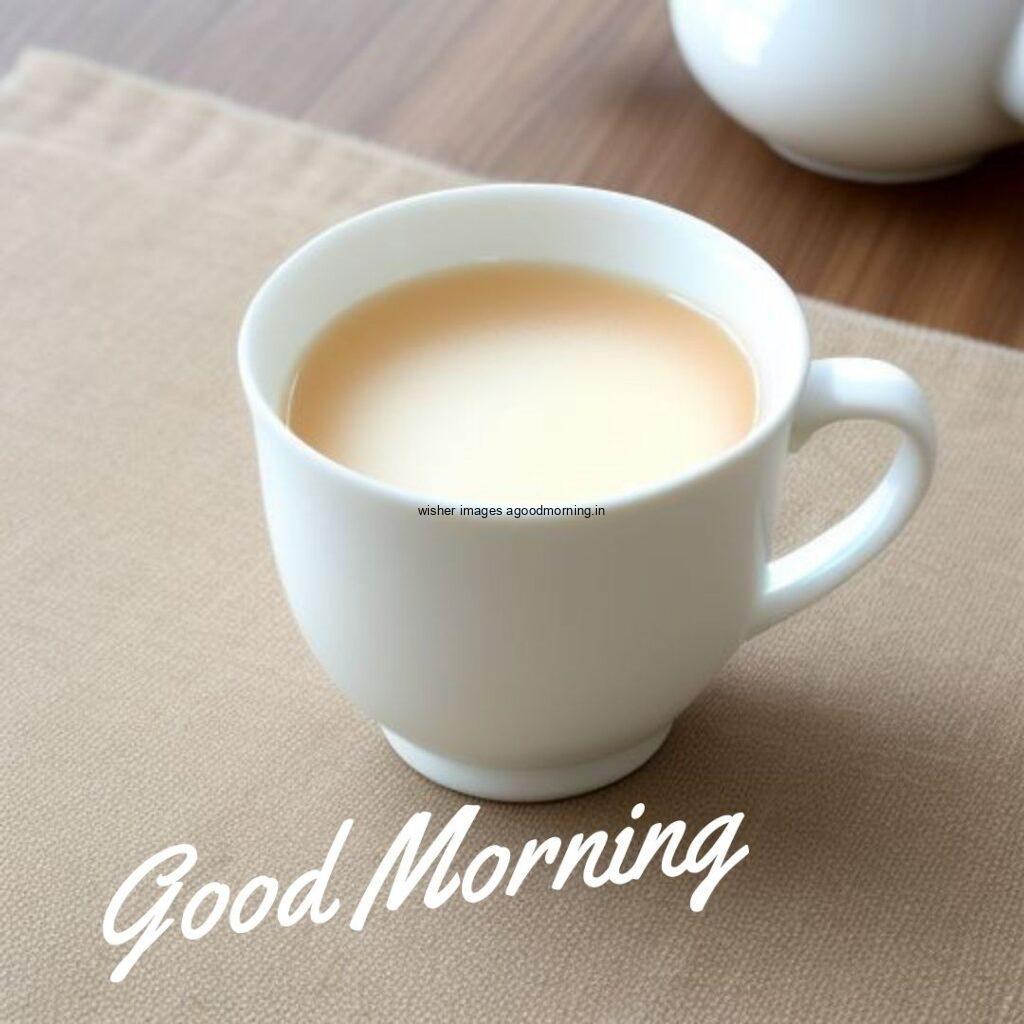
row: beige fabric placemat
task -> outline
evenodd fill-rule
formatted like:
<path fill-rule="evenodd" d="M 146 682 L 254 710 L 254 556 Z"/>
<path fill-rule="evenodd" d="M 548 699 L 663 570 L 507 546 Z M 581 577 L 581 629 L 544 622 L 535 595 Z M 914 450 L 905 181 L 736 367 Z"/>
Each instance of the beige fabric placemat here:
<path fill-rule="evenodd" d="M 460 863 L 491 841 L 517 849 L 529 838 L 622 828 L 635 801 L 647 803 L 645 821 L 683 819 L 696 826 L 723 812 L 742 811 L 749 856 L 722 883 L 701 915 L 687 909 L 694 881 L 650 871 L 632 886 L 551 890 L 541 873 L 518 895 L 424 910 L 419 891 L 394 914 L 378 908 L 358 935 L 346 921 L 380 857 L 411 813 L 429 809 L 441 823 L 465 801 L 406 770 L 375 730 L 330 689 L 294 629 L 275 578 L 261 517 L 252 445 L 234 364 L 235 331 L 248 298 L 277 261 L 311 233 L 360 207 L 460 180 L 454 172 L 49 53 L 26 54 L 0 90 L 0 263 L 2 278 L 0 798 L 3 926 L 0 930 L 0 1019 L 7 1021 L 536 1021 L 851 1022 L 1016 1021 L 1024 1014 L 1024 455 L 1024 358 L 997 348 L 808 301 L 816 351 L 889 357 L 915 374 L 934 399 L 943 452 L 932 495 L 903 537 L 847 588 L 744 648 L 677 725 L 661 753 L 628 780 L 586 798 L 534 807 L 484 804 Z M 331 883 L 343 909 L 332 922 L 233 934 L 223 924 L 201 941 L 186 942 L 176 928 L 160 939 L 120 986 L 106 980 L 124 952 L 103 942 L 100 921 L 117 886 L 145 857 L 173 843 L 195 843 L 200 860 L 177 904 L 211 878 L 237 887 L 259 872 L 287 881 L 320 862 L 345 817 L 356 822 Z M 814 531 L 861 495 L 892 449 L 884 431 L 843 425 L 825 432 L 791 462 L 779 548 Z"/>

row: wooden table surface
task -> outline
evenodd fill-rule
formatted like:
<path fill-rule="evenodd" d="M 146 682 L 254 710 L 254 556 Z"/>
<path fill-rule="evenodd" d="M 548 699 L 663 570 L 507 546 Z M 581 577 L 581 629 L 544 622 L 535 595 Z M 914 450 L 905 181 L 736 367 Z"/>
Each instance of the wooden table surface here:
<path fill-rule="evenodd" d="M 364 136 L 494 178 L 571 181 L 637 193 L 689 210 L 743 239 L 776 266 L 798 290 L 879 313 L 963 332 L 1024 349 L 1024 146 L 1005 150 L 958 177 L 924 185 L 879 187 L 835 182 L 789 166 L 715 109 L 689 77 L 675 49 L 661 0 L 21 0 L 0 0 L 0 68 L 6 68 L 27 44 L 63 49 L 127 69 L 219 94 L 264 110 Z"/>

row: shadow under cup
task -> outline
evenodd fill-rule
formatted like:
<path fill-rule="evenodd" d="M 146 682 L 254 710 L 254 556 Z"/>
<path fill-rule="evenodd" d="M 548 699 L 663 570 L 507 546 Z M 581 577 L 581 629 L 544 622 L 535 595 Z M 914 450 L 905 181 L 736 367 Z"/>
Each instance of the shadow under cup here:
<path fill-rule="evenodd" d="M 678 713 L 692 700 L 745 637 L 763 580 L 778 480 L 792 413 L 810 359 L 805 324 L 794 294 L 765 262 L 736 240 L 693 217 L 636 197 L 564 185 L 488 185 L 431 193 L 378 208 L 335 226 L 307 243 L 276 270 L 254 298 L 241 328 L 239 365 L 254 424 L 264 504 L 274 555 L 291 608 L 307 642 L 334 683 L 383 729 L 398 755 L 429 778 L 460 791 L 496 799 L 549 799 L 593 789 L 634 770 L 657 749 Z M 372 480 L 320 456 L 289 431 L 280 416 L 296 365 L 312 338 L 346 307 L 401 280 L 486 259 L 564 264 L 626 277 L 683 297 L 726 324 L 744 349 L 758 379 L 758 422 L 738 445 L 671 480 L 603 502 L 607 514 L 589 519 L 422 517 L 416 507 L 435 500 Z"/>

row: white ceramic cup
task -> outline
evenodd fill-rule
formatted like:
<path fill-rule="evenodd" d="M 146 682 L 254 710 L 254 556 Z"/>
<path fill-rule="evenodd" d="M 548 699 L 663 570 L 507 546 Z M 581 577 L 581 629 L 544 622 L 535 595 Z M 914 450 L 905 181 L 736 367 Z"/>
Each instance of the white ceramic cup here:
<path fill-rule="evenodd" d="M 736 239 L 689 215 L 637 197 L 566 185 L 497 184 L 442 191 L 396 202 L 349 219 L 309 241 L 270 275 L 248 308 L 240 335 L 240 370 L 254 425 L 264 503 L 274 555 L 291 608 L 306 640 L 331 679 L 363 712 L 380 723 L 391 746 L 413 768 L 442 785 L 479 797 L 512 800 L 552 799 L 587 791 L 629 774 L 656 752 L 676 718 L 745 639 L 822 597 L 882 550 L 906 522 L 928 486 L 936 448 L 927 402 L 913 379 L 887 363 L 859 358 L 810 361 L 805 322 L 795 295 L 773 269 Z M 421 517 L 416 507 L 437 500 L 455 505 L 460 496 L 416 494 L 378 482 L 325 458 L 292 434 L 281 419 L 282 405 L 299 356 L 323 324 L 356 301 L 398 281 L 455 265 L 498 259 L 567 264 L 622 275 L 686 297 L 730 326 L 747 351 L 758 381 L 759 415 L 754 429 L 732 449 L 657 485 L 603 501 L 607 514 L 589 519 Z M 879 487 L 845 519 L 792 553 L 771 561 L 770 539 L 785 451 L 828 422 L 851 418 L 884 420 L 903 431 L 902 445 Z"/>
<path fill-rule="evenodd" d="M 669 14 L 680 50 L 696 80 L 723 109 L 786 158 L 812 171 L 863 182 L 890 183 L 931 179 L 963 170 L 989 150 L 1024 139 L 1024 1 L 1016 0 L 669 0 Z"/>

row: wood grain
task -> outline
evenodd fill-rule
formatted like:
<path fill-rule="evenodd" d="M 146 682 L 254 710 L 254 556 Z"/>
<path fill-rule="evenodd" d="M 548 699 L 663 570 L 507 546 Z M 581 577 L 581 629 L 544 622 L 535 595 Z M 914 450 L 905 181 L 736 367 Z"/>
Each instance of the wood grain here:
<path fill-rule="evenodd" d="M 834 182 L 791 167 L 716 110 L 690 79 L 674 48 L 663 3 L 651 0 L 128 0 L 0 0 L 0 66 L 6 67 L 26 44 L 58 48 L 192 87 L 210 90 L 271 112 L 368 137 L 490 177 L 579 182 L 638 193 L 691 211 L 745 240 L 764 255 L 801 291 L 883 314 L 1024 346 L 1024 146 L 1005 150 L 959 177 L 932 184 L 881 188 Z"/>

